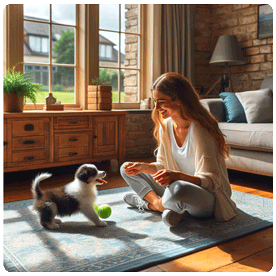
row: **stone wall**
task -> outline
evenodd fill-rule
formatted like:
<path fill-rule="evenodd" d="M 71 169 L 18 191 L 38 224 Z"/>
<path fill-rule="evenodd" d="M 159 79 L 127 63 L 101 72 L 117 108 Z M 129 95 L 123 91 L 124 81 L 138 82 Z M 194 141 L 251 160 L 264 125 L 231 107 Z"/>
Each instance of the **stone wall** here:
<path fill-rule="evenodd" d="M 154 151 L 156 147 L 156 143 L 153 137 L 153 132 L 154 124 L 151 118 L 151 111 L 130 111 L 126 118 L 126 158 L 127 160 L 133 157 L 152 157 Z"/>
<path fill-rule="evenodd" d="M 211 51 L 212 47 L 211 38 L 211 5 L 201 5 L 197 4 L 196 7 L 195 25 L 194 34 L 195 35 L 194 44 L 195 49 L 194 56 L 194 64 L 195 62 L 194 69 L 195 72 L 194 77 L 194 85 L 203 87 L 205 92 L 210 88 L 213 82 L 211 74 L 211 67 L 209 63 L 212 54 Z"/>
<path fill-rule="evenodd" d="M 233 87 L 233 91 L 236 92 L 259 89 L 262 81 L 265 77 L 273 75 L 273 38 L 262 39 L 258 39 L 258 4 L 214 4 L 210 5 L 197 5 L 197 10 L 195 28 L 195 85 L 202 85 L 206 92 L 221 75 L 225 68 L 218 66 L 208 64 L 219 36 L 224 35 L 236 35 L 245 57 L 246 64 L 239 66 L 231 66 L 232 81 Z"/>
<path fill-rule="evenodd" d="M 258 4 L 197 4 L 195 27 L 195 80 L 194 82 L 195 86 L 203 86 L 205 94 L 221 75 L 225 68 L 220 66 L 209 64 L 216 43 L 219 36 L 227 34 L 232 35 L 236 35 L 246 59 L 246 64 L 239 66 L 231 66 L 231 78 L 234 92 L 259 89 L 261 82 L 267 76 L 273 75 L 273 38 L 262 39 L 258 39 Z M 125 100 L 128 102 L 137 102 L 138 98 L 138 90 L 139 76 L 136 70 L 125 70 L 124 74 L 125 78 L 124 83 Z M 125 67 L 134 69 L 138 68 L 138 35 L 126 35 L 125 40 Z M 139 5 L 135 4 L 126 4 L 126 32 L 137 33 L 139 9 Z"/>
<path fill-rule="evenodd" d="M 126 4 L 125 7 L 127 11 L 125 15 L 126 19 L 126 32 L 133 33 L 133 35 L 129 34 L 125 34 L 125 59 L 124 66 L 127 68 L 138 69 L 138 51 L 139 39 L 138 35 L 134 35 L 139 32 L 138 28 L 139 4 Z M 138 102 L 138 88 L 139 78 L 137 70 L 124 70 L 124 82 L 125 102 Z"/>

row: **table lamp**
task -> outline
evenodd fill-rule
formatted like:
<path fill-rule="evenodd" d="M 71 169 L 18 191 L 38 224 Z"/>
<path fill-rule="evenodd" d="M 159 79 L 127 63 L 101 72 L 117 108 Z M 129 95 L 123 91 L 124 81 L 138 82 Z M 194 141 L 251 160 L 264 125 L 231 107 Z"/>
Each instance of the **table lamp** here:
<path fill-rule="evenodd" d="M 231 78 L 229 78 L 229 65 L 240 65 L 245 63 L 245 62 L 242 51 L 238 43 L 237 37 L 233 35 L 224 35 L 219 37 L 212 56 L 210 62 L 210 64 L 214 64 L 227 67 L 226 68 L 226 72 L 221 79 L 221 92 L 225 92 L 225 88 L 229 87 L 229 81 L 231 85 Z"/>

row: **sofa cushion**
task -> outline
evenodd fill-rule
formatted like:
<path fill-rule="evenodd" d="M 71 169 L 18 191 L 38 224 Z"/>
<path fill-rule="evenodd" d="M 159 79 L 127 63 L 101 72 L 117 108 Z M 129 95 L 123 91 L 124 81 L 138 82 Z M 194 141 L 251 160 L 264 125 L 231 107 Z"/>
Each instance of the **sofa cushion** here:
<path fill-rule="evenodd" d="M 263 151 L 273 152 L 273 123 L 261 124 L 234 123 L 230 123 L 219 122 L 219 126 L 224 135 L 226 135 L 226 140 L 228 144 L 232 147 L 237 148 L 241 148 L 250 150 Z"/>
<path fill-rule="evenodd" d="M 218 95 L 222 98 L 225 110 L 226 115 L 226 119 L 228 123 L 245 123 L 247 122 L 245 112 L 243 107 L 236 95 L 235 93 L 231 92 L 223 92 Z"/>
<path fill-rule="evenodd" d="M 263 90 L 251 91 L 235 93 L 242 105 L 245 111 L 247 121 L 249 124 L 254 123 L 272 123 L 273 121 L 273 104 L 272 91 L 269 89 L 261 89 Z"/>

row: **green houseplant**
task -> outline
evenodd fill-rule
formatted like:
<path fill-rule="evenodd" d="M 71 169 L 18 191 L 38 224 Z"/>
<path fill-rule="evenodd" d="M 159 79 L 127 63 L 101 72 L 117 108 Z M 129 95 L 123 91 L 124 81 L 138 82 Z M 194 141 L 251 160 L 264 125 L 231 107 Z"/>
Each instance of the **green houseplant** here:
<path fill-rule="evenodd" d="M 7 71 L 3 81 L 4 101 L 4 112 L 22 112 L 25 103 L 27 98 L 31 100 L 32 103 L 36 104 L 36 96 L 39 91 L 40 85 L 36 83 L 32 83 L 32 80 L 25 75 L 24 73 L 20 72 L 15 72 L 16 64 L 13 68 Z"/>

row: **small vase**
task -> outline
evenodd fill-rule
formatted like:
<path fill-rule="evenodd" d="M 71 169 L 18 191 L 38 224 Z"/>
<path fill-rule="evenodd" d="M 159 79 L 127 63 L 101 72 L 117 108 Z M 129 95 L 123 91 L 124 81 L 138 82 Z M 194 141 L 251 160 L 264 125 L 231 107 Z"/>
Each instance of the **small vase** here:
<path fill-rule="evenodd" d="M 24 104 L 24 97 L 23 95 L 13 94 L 4 94 L 4 102 L 3 111 L 6 112 L 23 112 Z"/>

